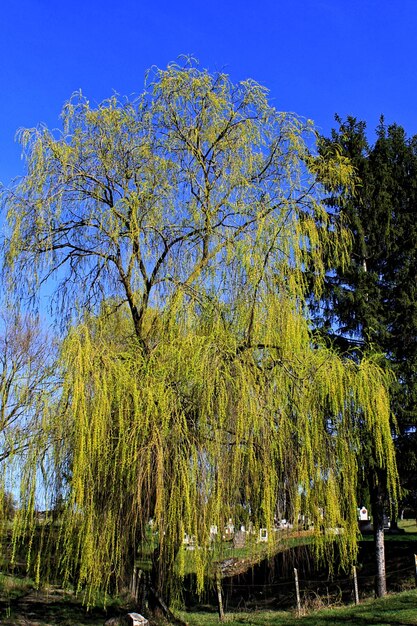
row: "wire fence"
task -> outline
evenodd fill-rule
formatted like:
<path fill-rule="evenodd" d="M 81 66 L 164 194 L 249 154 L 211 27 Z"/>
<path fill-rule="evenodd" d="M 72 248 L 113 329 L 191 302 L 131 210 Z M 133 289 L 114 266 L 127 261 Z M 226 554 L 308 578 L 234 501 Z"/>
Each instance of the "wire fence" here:
<path fill-rule="evenodd" d="M 353 580 L 352 576 L 346 576 L 348 577 L 331 580 L 304 578 L 299 578 L 299 583 L 310 584 L 328 584 L 332 582 L 339 584 L 344 582 L 347 583 Z M 264 588 L 266 587 L 271 588 L 287 586 L 292 583 L 288 579 L 284 581 L 257 583 L 251 583 L 250 588 Z M 412 565 L 399 569 L 394 569 L 390 572 L 386 570 L 386 578 L 392 577 L 395 575 L 407 572 L 413 575 L 413 566 Z M 248 584 L 241 584 L 233 582 L 228 583 L 223 583 L 223 587 L 229 586 L 229 587 L 234 589 L 243 588 L 248 588 Z M 375 579 L 375 574 L 368 575 L 358 575 L 358 581 L 371 581 Z"/>
<path fill-rule="evenodd" d="M 224 597 L 225 611 L 229 605 L 239 609 L 248 609 L 267 607 L 297 607 L 298 611 L 305 608 L 312 608 L 350 602 L 359 602 L 359 597 L 367 596 L 374 587 L 376 576 L 375 572 L 367 574 L 358 572 L 356 576 L 357 586 L 355 590 L 354 573 L 345 576 L 326 579 L 312 577 L 300 576 L 294 567 L 294 577 L 283 580 L 275 580 L 264 582 L 241 582 L 229 579 L 223 580 L 222 587 Z M 386 568 L 386 575 L 387 585 L 393 589 L 414 584 L 415 569 L 414 564 L 410 559 L 410 564 L 402 567 Z"/>

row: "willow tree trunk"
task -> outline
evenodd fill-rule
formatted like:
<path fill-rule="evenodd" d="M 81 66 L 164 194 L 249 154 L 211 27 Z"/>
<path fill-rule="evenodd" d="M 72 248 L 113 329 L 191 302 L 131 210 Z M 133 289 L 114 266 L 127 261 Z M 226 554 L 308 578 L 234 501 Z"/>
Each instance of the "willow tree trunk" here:
<path fill-rule="evenodd" d="M 174 626 L 187 626 L 185 622 L 173 614 L 170 608 L 171 595 L 172 591 L 172 587 L 167 577 L 166 571 L 161 563 L 164 559 L 165 555 L 160 550 L 159 545 L 154 551 L 152 557 L 152 568 L 150 576 L 148 592 L 149 598 L 149 608 L 155 615 L 162 614 L 166 621 Z M 181 548 L 181 544 L 179 541 L 175 547 L 175 558 Z"/>

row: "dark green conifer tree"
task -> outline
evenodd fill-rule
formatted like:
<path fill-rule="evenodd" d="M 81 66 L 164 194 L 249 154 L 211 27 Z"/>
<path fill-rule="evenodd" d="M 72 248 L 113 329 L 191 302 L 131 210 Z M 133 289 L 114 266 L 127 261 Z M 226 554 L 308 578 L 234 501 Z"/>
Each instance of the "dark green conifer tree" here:
<path fill-rule="evenodd" d="M 321 150 L 323 155 L 336 150 L 351 159 L 358 176 L 355 192 L 347 195 L 333 194 L 328 199 L 329 210 L 337 214 L 343 214 L 351 230 L 353 239 L 350 260 L 346 266 L 339 266 L 327 275 L 323 302 L 315 317 L 316 326 L 341 350 L 351 352 L 353 359 L 369 351 L 380 351 L 386 367 L 392 368 L 397 378 L 391 390 L 392 406 L 398 429 L 395 435 L 399 457 L 400 476 L 403 487 L 411 494 L 416 467 L 414 451 L 414 433 L 417 422 L 417 311 L 417 137 L 408 138 L 403 128 L 395 124 L 387 126 L 382 117 L 378 127 L 376 141 L 372 146 L 367 139 L 365 122 L 349 117 L 344 121 L 339 117 L 335 117 L 339 127 L 327 138 L 321 137 Z M 368 479 L 377 543 L 377 557 L 383 541 L 384 475 L 364 462 L 364 475 Z M 380 563 L 377 589 L 378 595 L 383 595 L 385 588 L 383 564 Z M 363 457 L 373 459 L 370 441 L 363 441 Z"/>

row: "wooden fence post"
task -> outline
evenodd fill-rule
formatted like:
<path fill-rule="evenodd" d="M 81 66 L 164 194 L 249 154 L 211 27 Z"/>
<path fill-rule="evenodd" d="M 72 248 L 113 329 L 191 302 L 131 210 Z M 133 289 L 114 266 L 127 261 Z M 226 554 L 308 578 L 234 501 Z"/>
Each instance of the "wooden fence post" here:
<path fill-rule="evenodd" d="M 357 577 L 357 573 L 356 566 L 353 566 L 353 574 L 354 586 L 354 590 L 355 604 L 358 605 L 359 603 L 358 583 Z"/>
<path fill-rule="evenodd" d="M 301 603 L 299 586 L 298 573 L 297 569 L 295 567 L 294 569 L 295 581 L 296 593 L 297 609 L 297 613 L 300 617 L 301 613 Z"/>
<path fill-rule="evenodd" d="M 137 581 L 137 569 L 138 568 L 134 567 L 131 579 L 129 593 L 134 597 L 135 597 Z"/>
<path fill-rule="evenodd" d="M 139 593 L 141 588 L 141 584 L 143 587 L 142 577 L 143 573 L 141 569 L 138 569 L 137 573 L 136 586 L 134 596 L 137 603 L 139 602 Z"/>

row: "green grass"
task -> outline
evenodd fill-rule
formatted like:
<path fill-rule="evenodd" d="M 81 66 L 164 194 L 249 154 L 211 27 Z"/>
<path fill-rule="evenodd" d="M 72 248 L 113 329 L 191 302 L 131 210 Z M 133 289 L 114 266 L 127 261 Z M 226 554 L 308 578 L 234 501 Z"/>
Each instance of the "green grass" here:
<path fill-rule="evenodd" d="M 408 519 L 404 520 L 398 520 L 398 526 L 401 531 L 405 531 L 398 534 L 387 532 L 385 532 L 385 541 L 390 542 L 417 541 L 417 525 L 415 519 Z M 365 534 L 361 537 L 363 541 L 374 541 L 373 533 L 369 534 Z"/>
<path fill-rule="evenodd" d="M 242 566 L 246 563 L 248 568 L 268 557 L 272 557 L 279 552 L 282 552 L 291 548 L 311 543 L 312 539 L 311 536 L 305 533 L 292 532 L 278 535 L 268 543 L 264 543 L 249 539 L 246 546 L 242 548 L 235 548 L 232 542 L 223 542 L 215 546 L 213 554 L 213 561 L 219 563 L 228 559 L 242 560 Z M 195 573 L 195 566 L 193 556 L 193 552 L 184 548 L 185 552 L 184 556 L 185 568 L 185 574 Z"/>
<path fill-rule="evenodd" d="M 232 541 L 224 541 L 214 545 L 214 551 L 212 555 L 214 562 L 220 562 L 229 559 L 240 559 L 253 564 L 259 562 L 264 559 L 291 548 L 311 543 L 312 539 L 311 534 L 306 531 L 284 531 L 275 534 L 269 543 L 263 543 L 258 541 L 254 538 L 248 537 L 246 546 L 242 548 L 235 548 Z M 156 538 L 152 536 L 144 543 L 139 551 L 139 555 L 135 563 L 138 568 L 144 571 L 151 571 L 152 565 L 152 554 L 157 544 Z M 195 569 L 194 552 L 183 546 L 184 574 L 195 574 Z"/>
<path fill-rule="evenodd" d="M 403 520 L 399 520 L 398 524 L 399 528 L 405 530 L 406 534 L 407 533 L 417 534 L 417 524 L 415 519 L 407 519 Z"/>
<path fill-rule="evenodd" d="M 94 607 L 87 611 L 81 597 L 77 597 L 71 592 L 52 586 L 37 589 L 33 581 L 28 578 L 20 578 L 0 573 L 0 624 L 4 626 L 28 626 L 34 624 L 38 626 L 102 626 L 105 620 L 112 616 L 126 613 L 128 604 L 123 604 L 123 600 L 118 598 L 108 598 L 105 610 L 103 599 L 98 600 Z"/>
<path fill-rule="evenodd" d="M 377 600 L 365 601 L 358 606 L 344 607 L 315 611 L 298 618 L 291 612 L 269 612 L 265 611 L 249 613 L 230 614 L 226 615 L 228 626 L 328 626 L 400 626 L 417 625 L 417 590 L 393 594 Z M 219 626 L 219 621 L 216 614 L 195 612 L 193 613 L 181 613 L 181 617 L 191 626 Z"/>
<path fill-rule="evenodd" d="M 248 541 L 248 545 L 243 548 L 234 548 L 231 541 L 229 544 L 223 543 L 215 557 L 219 560 L 229 558 L 246 558 L 258 555 L 262 558 L 276 553 L 285 550 L 302 545 L 306 545 L 312 542 L 312 537 L 305 532 L 290 531 L 292 532 L 281 531 L 268 544 L 255 541 Z"/>
<path fill-rule="evenodd" d="M 0 600 L 13 601 L 25 596 L 32 590 L 34 589 L 34 582 L 28 578 L 20 578 L 2 573 L 0 571 Z"/>

